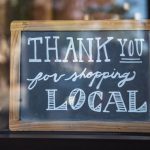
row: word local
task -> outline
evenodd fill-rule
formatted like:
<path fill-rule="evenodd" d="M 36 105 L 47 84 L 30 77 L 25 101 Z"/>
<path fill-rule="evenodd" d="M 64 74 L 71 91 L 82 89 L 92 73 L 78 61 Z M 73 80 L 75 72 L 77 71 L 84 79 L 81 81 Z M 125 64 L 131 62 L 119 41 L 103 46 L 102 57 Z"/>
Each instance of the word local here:
<path fill-rule="evenodd" d="M 128 90 L 129 100 L 128 103 L 130 104 L 127 104 L 129 108 L 127 109 L 126 105 L 124 101 L 121 93 L 117 91 L 109 91 L 110 96 L 109 97 L 107 104 L 103 107 L 103 92 L 99 91 L 95 91 L 88 95 L 88 105 L 91 110 L 95 112 L 100 112 L 109 113 L 111 109 L 109 109 L 110 105 L 114 105 L 116 108 L 116 112 L 121 112 L 138 113 L 142 113 L 147 112 L 147 103 L 146 101 L 137 108 L 137 101 L 136 96 L 138 92 L 137 90 Z M 86 94 L 85 93 L 82 89 L 78 88 L 77 88 L 73 90 L 72 90 L 68 98 L 64 103 L 59 106 L 56 106 L 56 101 L 55 97 L 57 90 L 58 89 L 46 89 L 47 94 L 48 98 L 48 106 L 46 110 L 48 111 L 61 110 L 68 110 L 68 104 L 70 105 L 73 110 L 78 110 L 82 108 L 85 103 L 86 98 Z M 99 99 L 99 103 L 96 107 L 95 105 L 95 101 L 97 97 Z M 101 109 L 103 108 L 103 110 Z"/>
<path fill-rule="evenodd" d="M 42 37 L 28 38 L 27 41 L 29 46 L 33 46 L 33 58 L 30 58 L 29 61 L 31 63 L 35 63 L 44 61 L 45 62 L 51 62 L 51 57 L 53 53 L 55 56 L 55 58 L 53 57 L 54 62 L 64 62 L 64 63 L 68 62 L 71 53 L 71 61 L 74 62 L 86 62 L 84 61 L 91 62 L 103 62 L 101 61 L 107 62 L 111 62 L 111 60 L 108 55 L 107 45 L 113 40 L 114 40 L 114 37 L 107 37 L 106 40 L 101 38 L 102 37 L 88 38 L 80 38 L 66 37 L 66 39 L 65 39 L 67 44 L 63 50 L 65 53 L 65 55 L 63 59 L 60 57 L 58 52 L 60 52 L 59 48 L 59 44 L 60 36 L 44 36 L 46 37 Z M 120 57 L 124 57 L 125 55 L 125 49 L 127 49 L 128 53 L 128 57 L 132 57 L 135 53 L 138 57 L 142 56 L 143 50 L 143 45 L 144 39 L 136 39 L 132 40 L 124 39 L 117 39 L 116 41 L 120 46 L 121 51 L 120 53 Z M 43 60 L 41 59 L 38 52 L 42 49 L 37 47 L 41 46 L 45 44 L 46 42 L 45 59 Z M 96 60 L 94 60 L 94 56 L 95 56 L 94 52 L 97 52 L 96 56 L 97 56 Z M 53 47 L 50 43 L 54 43 Z M 94 47 L 97 50 L 93 50 Z M 87 55 L 87 57 L 84 56 Z M 77 43 L 79 44 L 74 44 Z M 87 58 L 89 59 L 84 59 Z"/>

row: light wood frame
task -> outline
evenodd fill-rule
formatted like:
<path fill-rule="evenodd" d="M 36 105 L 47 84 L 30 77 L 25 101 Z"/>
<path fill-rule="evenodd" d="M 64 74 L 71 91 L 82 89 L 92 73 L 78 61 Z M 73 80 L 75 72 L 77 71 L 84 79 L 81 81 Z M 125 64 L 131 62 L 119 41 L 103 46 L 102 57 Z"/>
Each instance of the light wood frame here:
<path fill-rule="evenodd" d="M 150 122 L 123 122 L 115 121 L 117 122 L 91 121 L 68 121 L 36 122 L 24 122 L 19 120 L 20 92 L 20 68 L 19 64 L 20 64 L 21 41 L 21 32 L 24 31 L 54 31 L 52 30 L 59 31 L 69 31 L 92 30 L 150 30 L 150 21 L 131 21 L 127 20 L 123 21 L 116 21 L 108 20 L 106 21 L 16 21 L 11 24 L 11 61 L 10 84 L 10 103 L 9 124 L 10 130 L 15 131 L 86 131 L 91 132 L 89 131 L 96 132 L 150 132 Z"/>

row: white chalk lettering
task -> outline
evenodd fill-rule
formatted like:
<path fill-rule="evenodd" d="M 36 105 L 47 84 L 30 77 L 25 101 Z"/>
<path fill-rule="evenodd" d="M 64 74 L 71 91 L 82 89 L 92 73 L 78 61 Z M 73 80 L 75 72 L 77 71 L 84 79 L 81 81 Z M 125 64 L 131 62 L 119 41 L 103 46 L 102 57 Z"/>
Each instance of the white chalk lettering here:
<path fill-rule="evenodd" d="M 146 40 L 142 39 L 135 39 L 136 47 L 136 49 L 138 56 L 142 56 L 143 50 L 143 42 Z M 139 50 L 139 46 L 140 44 L 140 48 Z"/>
<path fill-rule="evenodd" d="M 90 72 L 86 73 L 87 69 L 86 67 L 82 72 L 78 74 L 77 72 L 73 73 L 70 77 L 65 79 L 65 80 L 69 81 L 67 80 L 72 80 L 74 82 L 78 80 L 76 79 L 87 79 L 85 78 L 91 79 L 90 84 L 89 82 L 89 87 L 92 87 L 95 81 L 97 81 L 97 84 L 96 89 L 99 89 L 103 81 L 104 80 L 109 78 L 114 79 L 121 79 L 118 83 L 118 87 L 123 87 L 125 83 L 130 81 L 134 80 L 135 76 L 136 76 L 136 72 L 134 70 L 131 74 L 131 72 L 126 73 L 122 73 L 122 74 L 117 71 L 116 72 L 114 68 L 114 71 L 112 73 L 106 72 L 100 72 L 98 71 L 94 72 Z M 99 81 L 96 80 L 99 79 Z"/>
<path fill-rule="evenodd" d="M 31 43 L 31 41 L 33 41 L 34 51 L 34 58 L 33 59 L 29 59 L 29 62 L 42 62 L 42 60 L 37 58 L 37 41 L 39 41 L 41 45 L 43 42 L 43 41 L 42 37 L 37 37 L 35 38 L 28 38 L 28 45 L 32 44 Z"/>
<path fill-rule="evenodd" d="M 139 91 L 134 90 L 130 90 L 126 92 L 130 93 L 129 94 L 128 103 L 127 105 L 126 107 L 125 102 L 122 96 L 121 92 L 117 91 L 110 91 L 108 92 L 110 95 L 107 101 L 106 97 L 104 100 L 103 92 L 99 91 L 95 91 L 89 94 L 88 98 L 87 96 L 88 102 L 88 108 L 94 112 L 98 112 L 109 113 L 112 111 L 124 113 L 128 112 L 129 113 L 146 113 L 147 111 L 147 103 L 145 102 L 138 108 L 136 108 L 137 102 L 136 93 Z M 86 98 L 85 92 L 81 89 L 79 88 L 75 88 L 77 89 L 73 89 L 70 93 L 68 99 L 65 100 L 60 106 L 56 107 L 56 97 L 55 95 L 57 91 L 57 89 L 46 89 L 45 91 L 47 92 L 48 100 L 48 105 L 46 110 L 48 111 L 53 110 L 62 110 L 67 111 L 68 109 L 68 104 L 69 104 L 72 110 L 77 110 L 81 109 L 84 106 Z M 96 107 L 96 97 L 98 97 L 99 103 Z M 127 111 L 127 107 L 128 106 L 129 109 Z M 105 104 L 104 102 L 105 99 Z"/>
<path fill-rule="evenodd" d="M 58 39 L 60 39 L 60 37 L 58 36 L 53 36 L 53 38 L 55 42 L 53 43 L 55 43 L 55 47 L 49 47 L 50 43 L 50 41 L 51 37 L 49 36 L 47 36 L 45 37 L 46 41 L 46 59 L 43 61 L 47 62 L 51 62 L 50 58 L 49 51 L 54 51 L 55 53 L 56 59 L 55 57 L 55 62 L 61 62 L 60 58 L 59 60 L 58 57 Z"/>
<path fill-rule="evenodd" d="M 124 38 L 122 39 L 120 38 L 113 40 L 115 38 L 110 36 L 104 38 L 98 36 L 90 37 L 86 36 L 78 37 L 74 36 L 74 37 L 69 36 L 69 37 L 62 36 L 63 40 L 62 42 L 59 36 L 47 36 L 41 37 L 28 37 L 27 42 L 28 49 L 31 49 L 28 60 L 27 60 L 30 65 L 34 65 L 36 68 L 36 63 L 42 63 L 38 68 L 43 67 L 41 71 L 32 67 L 29 70 L 33 69 L 33 73 L 29 74 L 26 78 L 28 84 L 28 88 L 29 92 L 36 92 L 39 87 L 43 88 L 49 84 L 50 88 L 44 88 L 44 92 L 47 96 L 46 107 L 45 106 L 46 111 L 70 111 L 70 109 L 74 111 L 87 108 L 83 106 L 88 105 L 89 110 L 97 113 L 104 113 L 109 114 L 111 111 L 113 115 L 119 113 L 147 113 L 148 109 L 148 102 L 143 98 L 147 97 L 144 92 L 143 90 L 140 94 L 140 88 L 137 80 L 145 73 L 139 73 L 140 76 L 137 76 L 139 71 L 138 66 L 141 67 L 143 62 L 145 63 L 144 57 L 141 57 L 144 51 L 144 48 L 148 45 L 144 44 L 145 39 L 141 38 Z M 115 57 L 114 55 L 110 55 L 111 47 L 115 41 L 115 43 L 117 46 L 118 56 L 121 58 L 114 61 Z M 62 91 L 58 91 L 66 84 L 69 88 L 66 89 L 67 93 L 61 97 Z M 48 69 L 49 62 L 52 62 L 49 67 L 54 66 L 55 70 L 52 71 Z M 132 65 L 129 68 L 127 64 Z M 40 55 L 43 51 L 45 54 Z M 111 64 L 107 63 L 111 61 Z M 56 68 L 58 63 L 58 69 Z M 63 69 L 59 69 L 60 66 Z M 136 84 L 133 86 L 130 84 Z M 53 90 L 52 87 L 56 87 Z M 138 89 L 132 89 L 135 87 Z M 146 72 L 147 67 L 144 71 Z"/>
<path fill-rule="evenodd" d="M 46 89 L 45 91 L 47 92 L 48 98 L 48 108 L 46 109 L 47 111 L 52 110 L 67 110 L 67 101 L 66 101 L 61 105 L 57 107 L 56 106 L 55 98 L 55 94 L 57 90 L 58 89 Z"/>
<path fill-rule="evenodd" d="M 129 40 L 125 39 L 116 39 L 120 42 L 122 50 L 122 51 L 120 55 L 120 56 L 124 57 L 122 56 L 125 56 L 124 51 L 124 49 L 126 42 Z"/>
<path fill-rule="evenodd" d="M 100 42 L 101 38 L 99 37 L 94 39 L 98 40 L 97 41 L 97 58 L 96 62 L 101 62 L 102 60 L 100 58 L 100 51 L 103 47 L 104 54 L 105 56 L 105 60 L 103 61 L 107 62 L 110 62 L 110 59 L 108 57 L 106 46 L 112 39 L 115 39 L 112 37 L 107 37 L 108 40 L 106 41 L 101 45 L 100 46 Z"/>
<path fill-rule="evenodd" d="M 89 44 L 88 43 L 89 51 L 87 51 L 82 41 L 83 41 L 83 38 L 77 38 L 77 39 L 79 42 L 79 62 L 85 62 L 83 60 L 83 56 L 85 57 L 85 55 L 83 55 L 83 50 L 84 50 L 84 51 L 88 57 L 88 62 L 94 62 L 94 60 L 92 58 L 92 44 L 93 38 L 89 38 L 85 39 L 87 40 Z"/>
<path fill-rule="evenodd" d="M 77 56 L 75 48 L 74 41 L 72 37 L 67 37 L 67 40 L 71 40 L 69 42 L 69 46 L 68 46 L 66 55 L 63 61 L 64 62 L 68 62 L 69 53 L 72 52 L 73 54 L 73 62 L 78 62 Z"/>
<path fill-rule="evenodd" d="M 30 84 L 28 86 L 28 90 L 32 90 L 37 84 L 39 81 L 46 81 L 50 79 L 51 78 L 54 80 L 52 81 L 56 83 L 59 82 L 62 77 L 66 75 L 65 74 L 61 74 L 59 77 L 57 73 L 51 74 L 53 75 L 44 74 L 41 72 L 39 72 L 35 77 L 31 79 L 27 79 L 28 82 L 29 80 Z"/>
<path fill-rule="evenodd" d="M 83 105 L 85 101 L 85 97 L 86 99 L 84 91 L 81 89 L 77 88 L 73 90 L 70 94 L 69 99 L 69 103 L 71 107 L 73 110 L 77 110 L 81 108 Z M 75 105 L 75 101 L 75 100 L 78 93 L 79 93 L 79 97 Z M 72 103 L 72 99 L 74 102 L 74 103 Z M 71 102 L 70 100 L 71 97 Z"/>
<path fill-rule="evenodd" d="M 138 109 L 136 106 L 136 93 L 139 91 L 134 90 L 136 91 L 131 90 L 133 91 L 128 90 L 127 92 L 129 93 L 129 112 L 136 112 L 134 113 L 141 112 L 147 112 L 147 102 L 144 102 L 143 105 L 141 105 Z"/>
<path fill-rule="evenodd" d="M 113 91 L 115 92 L 109 92 L 111 95 L 105 108 L 103 112 L 109 112 L 111 111 L 107 110 L 109 106 L 113 104 L 114 105 L 115 104 L 117 108 L 116 112 L 127 112 L 127 111 L 124 101 L 120 92 Z"/>
<path fill-rule="evenodd" d="M 95 108 L 95 102 L 94 104 L 95 100 L 95 98 L 97 95 L 100 99 L 101 102 L 103 98 L 103 93 L 100 91 L 96 91 L 94 92 L 93 92 L 89 95 L 88 100 L 88 104 L 90 109 L 96 112 L 101 112 L 102 103 L 101 103 L 97 106 Z"/>
<path fill-rule="evenodd" d="M 104 81 L 109 78 L 114 80 L 118 80 L 117 86 L 120 88 L 124 86 L 127 82 L 132 81 L 134 80 L 136 76 L 136 72 L 135 71 L 122 73 L 118 72 L 115 68 L 113 72 L 102 72 L 98 71 L 94 72 L 90 71 L 91 72 L 87 72 L 87 68 L 83 68 L 85 69 L 80 73 L 75 72 L 71 75 L 69 77 L 65 74 L 61 74 L 59 75 L 56 73 L 50 75 L 40 72 L 32 78 L 28 78 L 27 81 L 29 81 L 28 89 L 31 90 L 36 87 L 37 83 L 40 81 L 47 81 L 51 78 L 53 79 L 51 80 L 55 83 L 59 82 L 61 80 L 65 81 L 69 81 L 76 82 L 78 80 L 85 79 L 89 79 L 89 83 L 88 85 L 89 87 L 93 87 L 94 83 L 96 83 L 96 89 L 99 89 Z"/>
<path fill-rule="evenodd" d="M 132 40 L 129 41 L 128 49 L 128 53 L 131 58 L 134 54 L 134 44 Z"/>
<path fill-rule="evenodd" d="M 128 49 L 128 56 L 131 57 L 133 57 L 136 53 L 138 57 L 142 56 L 143 50 L 143 42 L 146 40 L 142 39 L 138 39 L 130 40 L 129 41 L 127 44 L 128 39 L 117 39 L 119 42 L 121 46 L 122 50 L 120 56 L 122 57 L 126 57 L 124 56 L 128 57 L 125 55 L 125 45 Z"/>

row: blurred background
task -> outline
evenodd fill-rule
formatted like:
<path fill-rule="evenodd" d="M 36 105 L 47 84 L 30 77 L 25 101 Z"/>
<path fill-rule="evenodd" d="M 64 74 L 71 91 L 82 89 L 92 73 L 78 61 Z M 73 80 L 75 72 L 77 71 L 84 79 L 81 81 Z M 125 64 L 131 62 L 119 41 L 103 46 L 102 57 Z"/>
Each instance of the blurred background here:
<path fill-rule="evenodd" d="M 144 19 L 149 19 L 149 5 L 148 0 L 0 0 L 0 130 L 8 130 L 8 115 L 9 93 L 9 78 L 10 46 L 10 25 L 11 21 L 16 20 L 90 20 L 113 19 L 133 19 L 137 20 Z"/>

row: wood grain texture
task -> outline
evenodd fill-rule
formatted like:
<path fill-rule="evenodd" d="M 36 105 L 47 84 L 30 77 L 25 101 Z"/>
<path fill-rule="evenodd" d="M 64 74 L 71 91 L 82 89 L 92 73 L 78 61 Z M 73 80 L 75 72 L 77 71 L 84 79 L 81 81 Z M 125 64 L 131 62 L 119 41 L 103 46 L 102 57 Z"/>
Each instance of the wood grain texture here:
<path fill-rule="evenodd" d="M 112 20 L 94 21 L 83 21 L 77 20 L 79 21 L 16 21 L 12 22 L 11 27 L 11 31 L 14 30 L 33 31 L 39 31 L 52 30 L 63 31 L 68 30 L 66 31 L 79 30 L 149 30 L 150 26 L 150 21 L 145 20 L 141 21 L 127 20 L 122 21 L 116 20 Z"/>
<path fill-rule="evenodd" d="M 97 30 L 150 30 L 150 21 L 114 21 L 108 20 L 106 21 L 16 21 L 11 24 L 11 70 L 10 77 L 11 81 L 10 92 L 10 111 L 9 124 L 10 130 L 15 131 L 78 131 L 108 132 L 146 132 L 150 132 L 150 122 L 127 122 L 123 122 L 115 121 L 117 122 L 89 121 L 67 121 L 37 122 L 24 122 L 19 119 L 20 113 L 19 114 L 20 104 L 20 63 L 21 41 L 21 31 L 44 31 L 48 30 L 50 31 L 54 30 L 59 31 L 64 31 Z"/>
<path fill-rule="evenodd" d="M 29 122 L 17 121 L 13 121 L 15 122 L 11 122 L 11 130 L 14 131 L 76 131 L 101 132 L 139 132 L 137 133 L 144 132 L 150 132 L 150 123 L 148 122 L 140 122 L 142 123 L 136 122 L 102 122 L 80 121 L 76 122 L 70 121 L 63 122 L 65 121 L 46 122 Z"/>
<path fill-rule="evenodd" d="M 20 94 L 20 68 L 19 64 L 20 60 L 21 44 L 21 31 L 12 31 L 10 36 L 14 38 L 11 38 L 11 63 L 10 70 L 11 68 L 10 73 L 10 99 L 9 104 L 10 102 L 9 121 L 11 127 L 11 120 L 14 121 L 20 120 L 19 119 L 19 110 Z"/>

